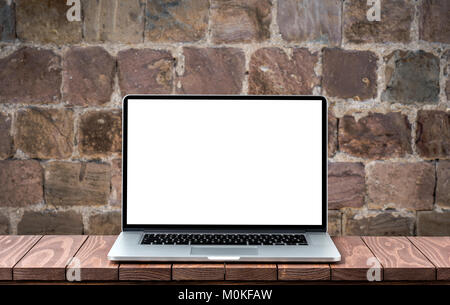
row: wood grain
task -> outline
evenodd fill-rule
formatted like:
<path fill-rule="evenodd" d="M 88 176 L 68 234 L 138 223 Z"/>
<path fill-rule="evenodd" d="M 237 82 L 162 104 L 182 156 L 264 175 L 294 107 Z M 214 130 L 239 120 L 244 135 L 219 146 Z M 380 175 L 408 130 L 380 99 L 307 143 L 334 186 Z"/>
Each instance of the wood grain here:
<path fill-rule="evenodd" d="M 436 266 L 437 272 L 437 280 L 442 281 L 450 281 L 450 237 L 409 237 L 410 241 Z"/>
<path fill-rule="evenodd" d="M 190 280 L 194 281 L 201 280 L 224 280 L 225 269 L 224 264 L 215 263 L 211 264 L 206 263 L 204 264 L 172 264 L 172 280 Z"/>
<path fill-rule="evenodd" d="M 360 237 L 356 236 L 348 236 L 344 237 L 334 237 L 332 238 L 341 255 L 341 261 L 339 262 L 330 264 L 331 270 L 331 279 L 335 281 L 367 281 L 368 279 L 367 275 L 369 268 L 375 268 L 374 263 L 378 263 L 379 267 L 381 265 L 374 255 Z M 380 280 L 383 280 L 383 273 L 381 269 L 379 272 L 380 276 Z M 373 262 L 369 259 L 376 260 Z"/>
<path fill-rule="evenodd" d="M 25 236 L 0 236 L 0 280 L 13 280 L 13 268 L 17 263 L 39 240 L 43 236 L 35 236 L 31 235 Z"/>
<path fill-rule="evenodd" d="M 53 235 L 49 235 L 41 238 L 34 246 L 16 265 L 13 269 L 13 280 L 39 280 L 46 281 L 50 280 L 57 281 L 65 281 L 65 269 L 67 265 L 86 239 L 88 236 L 73 236 L 63 235 L 59 236 Z"/>
<path fill-rule="evenodd" d="M 117 236 L 89 236 L 67 267 L 67 272 L 74 272 L 77 267 L 80 271 L 80 281 L 105 281 L 118 280 L 118 272 L 119 264 L 111 262 L 107 259 L 107 255 L 116 240 Z M 71 279 L 68 275 L 67 279 Z"/>
<path fill-rule="evenodd" d="M 171 281 L 172 264 L 163 264 L 149 263 L 145 264 L 141 263 L 127 263 L 125 264 L 120 264 L 119 269 L 119 280 L 122 281 Z"/>
<path fill-rule="evenodd" d="M 277 264 L 233 264 L 229 264 L 225 264 L 225 280 L 238 281 L 272 281 L 277 280 Z"/>
<path fill-rule="evenodd" d="M 278 280 L 288 280 L 309 281 L 313 281 L 330 280 L 330 268 L 329 264 L 324 263 L 322 264 L 278 264 Z"/>
<path fill-rule="evenodd" d="M 436 280 L 436 267 L 405 237 L 363 237 L 363 240 L 375 255 L 382 265 L 384 272 L 384 280 L 389 281 L 395 281 L 402 280 L 406 281 L 419 280 Z"/>

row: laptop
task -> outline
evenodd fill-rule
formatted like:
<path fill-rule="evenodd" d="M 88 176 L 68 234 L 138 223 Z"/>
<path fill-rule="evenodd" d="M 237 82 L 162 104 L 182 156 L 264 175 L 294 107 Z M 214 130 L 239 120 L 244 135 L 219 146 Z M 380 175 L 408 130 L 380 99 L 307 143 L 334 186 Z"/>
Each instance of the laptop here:
<path fill-rule="evenodd" d="M 327 231 L 327 103 L 324 97 L 308 96 L 193 96 L 129 95 L 123 99 L 123 154 L 122 231 L 108 254 L 109 261 L 158 261 L 285 262 L 338 262 L 341 257 Z"/>

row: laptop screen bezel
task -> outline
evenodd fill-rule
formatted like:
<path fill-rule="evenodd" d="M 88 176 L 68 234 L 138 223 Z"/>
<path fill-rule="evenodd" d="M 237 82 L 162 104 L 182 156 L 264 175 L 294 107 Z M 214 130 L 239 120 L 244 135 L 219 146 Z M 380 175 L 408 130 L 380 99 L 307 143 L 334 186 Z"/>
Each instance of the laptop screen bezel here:
<path fill-rule="evenodd" d="M 122 231 L 195 231 L 218 232 L 301 232 L 305 231 L 326 232 L 327 228 L 327 197 L 327 177 L 328 155 L 327 149 L 328 145 L 327 133 L 328 129 L 328 118 L 327 102 L 325 97 L 319 96 L 252 96 L 230 95 L 226 96 L 214 95 L 201 96 L 197 95 L 128 95 L 123 98 L 122 125 L 122 209 Z M 322 216 L 322 225 L 212 225 L 190 225 L 182 224 L 178 225 L 172 224 L 165 225 L 161 224 L 154 225 L 150 224 L 127 224 L 127 151 L 128 101 L 136 99 L 205 99 L 228 100 L 236 99 L 257 100 L 316 100 L 322 104 L 322 114 L 321 118 L 322 134 Z"/>

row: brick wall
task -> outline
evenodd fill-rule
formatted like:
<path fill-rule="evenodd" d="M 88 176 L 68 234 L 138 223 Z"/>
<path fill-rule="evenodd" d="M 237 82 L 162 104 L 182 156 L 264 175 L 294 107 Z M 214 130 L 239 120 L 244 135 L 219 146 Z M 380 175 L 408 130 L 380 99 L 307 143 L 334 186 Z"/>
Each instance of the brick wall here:
<path fill-rule="evenodd" d="M 329 221 L 331 234 L 398 235 L 450 235 L 450 92 L 448 59 L 450 55 L 450 0 L 382 0 L 381 21 L 368 22 L 366 1 L 354 0 L 162 0 L 82 1 L 82 21 L 67 22 L 65 0 L 0 0 L 0 234 L 57 233 L 117 233 L 120 229 L 121 96 L 128 93 L 202 94 L 323 94 L 329 99 Z"/>

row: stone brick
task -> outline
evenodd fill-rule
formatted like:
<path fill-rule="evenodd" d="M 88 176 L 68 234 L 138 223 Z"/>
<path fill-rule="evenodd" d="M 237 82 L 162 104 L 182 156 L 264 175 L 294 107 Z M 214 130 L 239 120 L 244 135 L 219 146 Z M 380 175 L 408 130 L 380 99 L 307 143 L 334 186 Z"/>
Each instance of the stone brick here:
<path fill-rule="evenodd" d="M 56 0 L 16 0 L 16 29 L 18 38 L 28 42 L 43 43 L 66 44 L 77 43 L 82 40 L 82 21 L 68 21 L 66 14 L 69 8 L 66 4 L 66 1 Z"/>
<path fill-rule="evenodd" d="M 450 99 L 450 50 L 448 50 L 443 54 L 442 58 L 446 63 L 446 65 L 444 67 L 444 77 L 446 77 L 447 78 L 446 83 L 446 88 L 445 88 L 447 100 L 448 102 Z"/>
<path fill-rule="evenodd" d="M 450 235 L 450 211 L 445 211 L 441 212 L 437 211 L 425 211 L 423 212 L 418 212 L 417 231 L 417 235 L 424 236 L 446 236 Z"/>
<path fill-rule="evenodd" d="M 201 48 L 185 47 L 183 51 L 185 59 L 185 70 L 183 75 L 179 76 L 177 87 L 178 93 L 185 94 L 237 94 L 241 92 L 245 69 L 245 58 L 242 50 L 235 48 Z"/>
<path fill-rule="evenodd" d="M 71 156 L 73 147 L 74 135 L 73 111 L 70 109 L 50 109 L 30 107 L 25 109 L 19 110 L 16 115 L 16 131 L 14 137 L 14 141 L 15 147 L 25 153 L 31 158 L 45 159 L 58 158 L 67 158 Z"/>
<path fill-rule="evenodd" d="M 379 162 L 365 166 L 368 174 L 367 186 L 368 196 L 368 205 L 370 209 L 393 208 L 400 208 L 416 210 L 429 210 L 433 208 L 433 196 L 435 184 L 435 169 L 433 164 L 428 162 L 406 163 Z"/>
<path fill-rule="evenodd" d="M 328 116 L 328 157 L 332 157 L 336 153 L 338 140 L 337 122 L 337 118 L 332 114 L 329 111 Z"/>
<path fill-rule="evenodd" d="M 428 110 L 419 110 L 417 117 L 416 140 L 416 147 L 418 152 L 422 157 L 430 159 L 445 158 L 450 159 L 450 112 Z"/>
<path fill-rule="evenodd" d="M 119 82 L 121 90 L 122 96 L 129 94 L 164 94 L 171 93 L 173 85 L 173 73 L 174 61 L 170 52 L 162 50 L 142 49 L 131 49 L 119 52 L 118 57 Z"/>
<path fill-rule="evenodd" d="M 213 0 L 211 13 L 212 23 L 212 38 L 215 43 L 259 42 L 264 41 L 270 38 L 271 11 L 272 7 L 271 0 Z"/>
<path fill-rule="evenodd" d="M 49 50 L 44 50 L 28 47 L 24 47 L 4 58 L 0 58 L 0 103 L 21 103 L 25 104 L 48 103 L 57 103 L 60 99 L 61 73 L 60 57 Z"/>
<path fill-rule="evenodd" d="M 63 99 L 73 105 L 100 105 L 109 102 L 113 89 L 116 61 L 107 51 L 100 47 L 73 47 L 64 55 L 63 74 L 64 83 L 63 90 Z"/>
<path fill-rule="evenodd" d="M 439 73 L 440 75 L 439 59 L 432 54 L 421 51 L 395 51 L 385 58 L 386 66 L 386 88 L 382 95 L 382 99 L 391 102 L 396 103 L 411 104 L 416 102 L 421 103 L 437 103 L 439 99 Z"/>
<path fill-rule="evenodd" d="M 330 210 L 328 212 L 328 233 L 332 236 L 338 236 L 342 235 L 341 229 L 342 223 L 342 215 L 340 211 Z"/>
<path fill-rule="evenodd" d="M 323 87 L 326 91 L 327 95 L 333 97 L 346 98 L 350 98 L 358 100 L 362 100 L 376 97 L 377 91 L 377 78 L 376 74 L 377 66 L 377 57 L 374 53 L 367 51 L 350 51 L 338 49 L 325 49 L 323 56 Z"/>
<path fill-rule="evenodd" d="M 450 2 L 447 0 L 424 0 L 420 8 L 419 31 L 420 39 L 433 42 L 450 43 Z"/>
<path fill-rule="evenodd" d="M 45 169 L 45 182 L 44 186 L 46 203 L 56 207 L 63 206 L 88 205 L 88 206 L 97 205 L 102 205 L 107 204 L 110 190 L 111 172 L 110 166 L 106 164 L 90 163 L 79 163 L 61 162 L 57 161 L 46 164 Z"/>
<path fill-rule="evenodd" d="M 82 217 L 79 213 L 72 211 L 61 212 L 59 211 L 45 210 L 47 211 L 26 211 L 18 225 L 18 235 L 37 234 L 48 234 L 46 235 L 55 234 L 69 234 L 78 235 L 83 234 L 83 226 Z"/>
<path fill-rule="evenodd" d="M 312 94 L 313 87 L 320 84 L 319 77 L 314 73 L 314 67 L 318 60 L 317 52 L 312 54 L 306 49 L 294 49 L 291 60 L 288 56 L 282 49 L 274 48 L 264 48 L 258 50 L 252 55 L 250 63 L 249 80 L 249 94 L 283 95 L 300 94 Z"/>
<path fill-rule="evenodd" d="M 442 160 L 437 163 L 437 168 L 436 172 L 437 176 L 436 199 L 436 204 L 442 207 L 450 208 L 450 161 L 444 161 Z"/>
<path fill-rule="evenodd" d="M 382 236 L 395 236 L 414 235 L 414 228 L 415 218 L 412 216 L 402 216 L 397 213 L 385 212 L 370 212 L 366 214 L 357 212 L 347 211 L 343 216 L 343 226 L 344 230 L 342 234 L 347 235 Z"/>
<path fill-rule="evenodd" d="M 364 206 L 365 188 L 365 174 L 364 165 L 361 163 L 328 163 L 328 207 L 331 209 L 338 209 L 346 207 L 351 207 L 356 208 Z"/>
<path fill-rule="evenodd" d="M 201 40 L 205 37 L 208 26 L 209 14 L 209 0 L 147 0 L 145 15 L 146 18 L 144 36 L 145 34 L 145 41 L 152 42 L 189 42 Z"/>
<path fill-rule="evenodd" d="M 384 159 L 394 157 L 400 157 L 412 153 L 411 142 L 411 127 L 406 116 L 396 112 L 386 114 L 376 113 L 370 113 L 366 116 L 356 121 L 354 117 L 347 115 L 340 119 L 339 130 L 339 147 L 340 151 L 359 157 L 375 159 Z"/>
<path fill-rule="evenodd" d="M 9 220 L 6 216 L 0 215 L 0 235 L 5 235 L 9 234 L 10 227 Z"/>
<path fill-rule="evenodd" d="M 14 2 L 5 0 L 0 0 L 0 41 L 13 41 L 15 38 L 15 17 Z"/>
<path fill-rule="evenodd" d="M 110 201 L 111 205 L 116 206 L 121 206 L 122 198 L 122 160 L 120 159 L 116 159 L 112 161 L 111 176 L 111 188 Z"/>
<path fill-rule="evenodd" d="M 121 215 L 120 211 L 114 211 L 108 212 L 102 214 L 98 214 L 94 215 L 89 218 L 89 229 L 87 230 L 87 234 L 92 235 L 118 235 L 121 231 Z"/>
<path fill-rule="evenodd" d="M 122 117 L 120 111 L 98 111 L 94 112 L 89 112 L 84 114 L 81 118 L 79 133 L 79 137 L 80 141 L 79 145 L 80 153 L 85 156 L 97 157 L 98 156 L 103 156 L 110 153 L 120 153 L 122 148 Z"/>
<path fill-rule="evenodd" d="M 39 203 L 43 201 L 43 173 L 41 165 L 37 161 L 31 160 L 21 161 L 23 160 L 17 160 L 11 161 L 0 161 L 0 206 L 5 206 L 20 207 L 27 206 Z"/>
<path fill-rule="evenodd" d="M 381 7 L 381 21 L 369 21 L 367 18 L 367 12 L 369 8 L 367 1 L 355 0 L 344 1 L 344 19 L 343 24 L 344 37 L 346 41 L 354 43 L 376 43 L 395 42 L 406 43 L 410 42 L 410 31 L 414 13 L 414 4 L 408 0 L 395 0 L 383 1 Z"/>
<path fill-rule="evenodd" d="M 341 41 L 341 21 L 342 1 L 338 0 L 317 1 L 315 0 L 278 0 L 277 20 L 282 38 L 287 41 L 292 42 L 318 42 L 333 45 L 339 45 Z"/>
<path fill-rule="evenodd" d="M 2 114 L 0 111 L 0 160 L 2 159 L 6 159 L 12 156 L 13 152 L 13 143 L 11 133 L 11 116 L 7 114 Z"/>
<path fill-rule="evenodd" d="M 144 21 L 144 14 L 145 0 L 114 0 L 102 1 L 82 0 L 84 19 L 84 36 L 86 41 L 91 42 L 105 42 L 128 43 L 138 43 L 143 41 Z"/>

